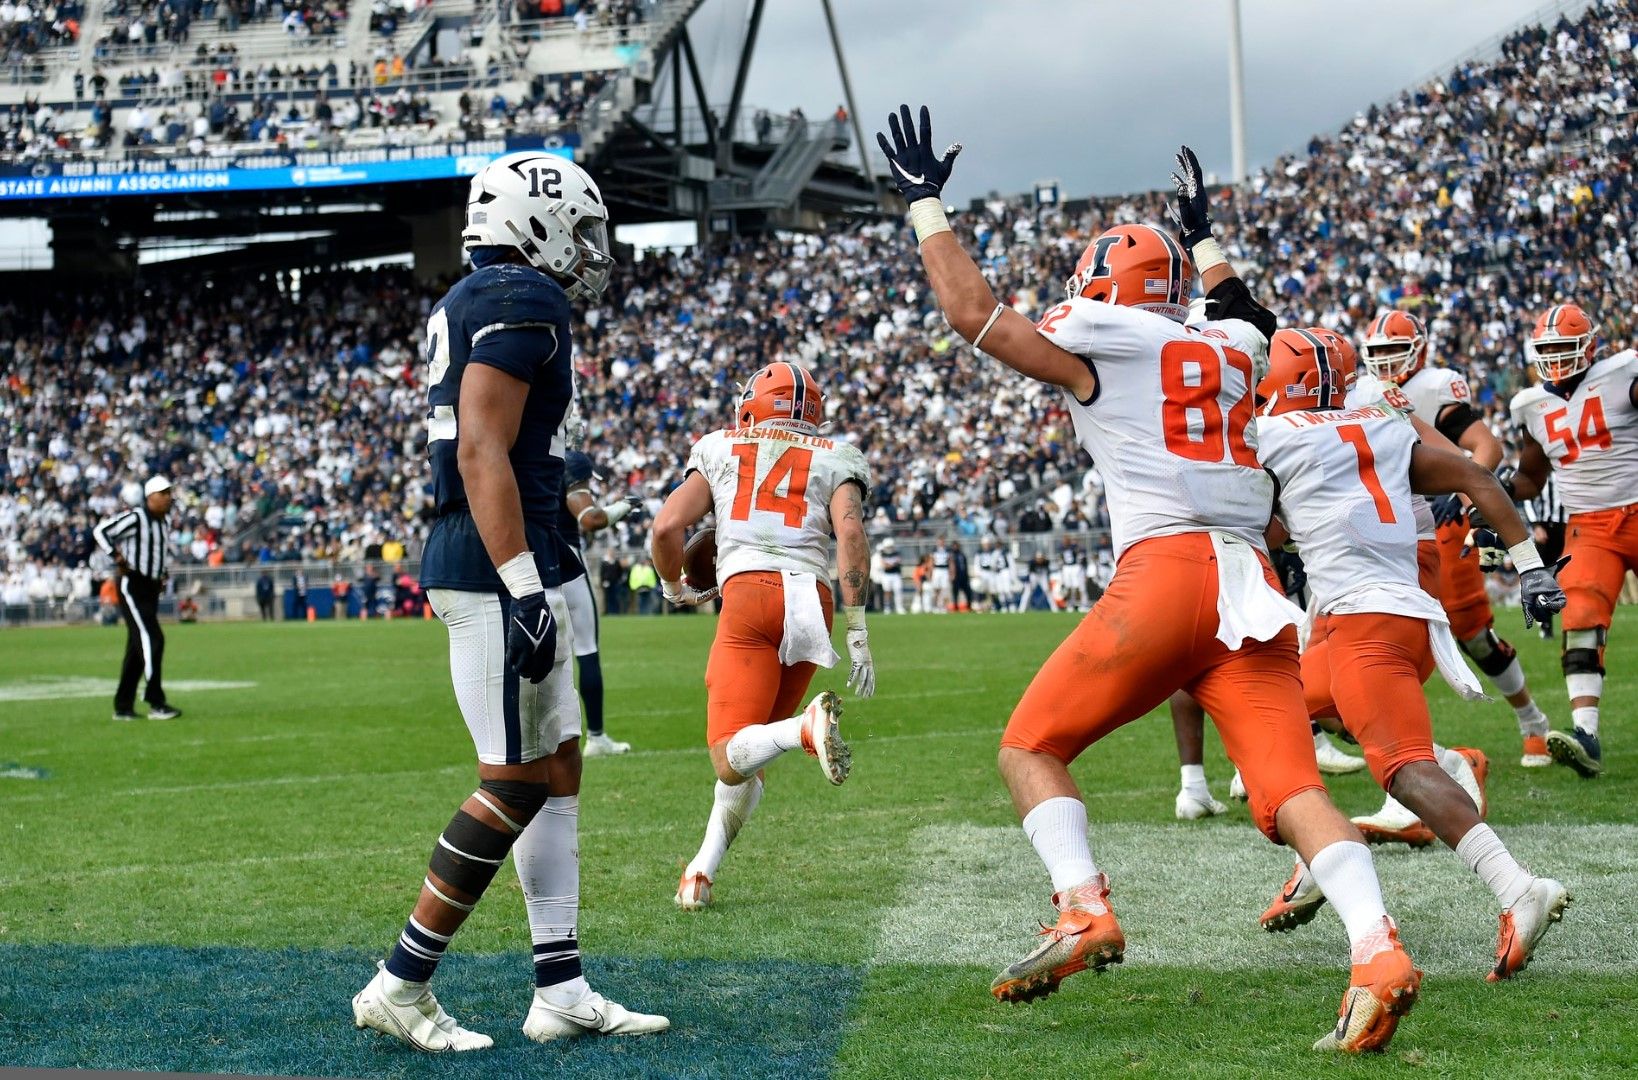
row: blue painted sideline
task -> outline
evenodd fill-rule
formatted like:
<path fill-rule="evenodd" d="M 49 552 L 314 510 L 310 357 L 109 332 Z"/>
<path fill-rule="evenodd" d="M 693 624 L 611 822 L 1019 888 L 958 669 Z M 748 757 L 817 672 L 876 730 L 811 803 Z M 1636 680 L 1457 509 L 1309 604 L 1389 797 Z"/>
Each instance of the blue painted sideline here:
<path fill-rule="evenodd" d="M 110 948 L 9 945 L 0 948 L 0 1065 L 366 1078 L 541 1078 L 565 1069 L 577 1078 L 650 1077 L 720 1080 L 725 1077 L 825 1077 L 831 1074 L 852 1003 L 863 981 L 863 968 L 783 962 L 754 963 L 597 957 L 586 960 L 592 986 L 631 1007 L 669 1014 L 673 1030 L 655 1037 L 586 1039 L 545 1047 L 525 1039 L 519 1030 L 533 992 L 526 955 L 450 955 L 434 984 L 442 1002 L 463 1024 L 494 1036 L 496 1048 L 475 1054 L 426 1056 L 381 1035 L 353 1028 L 349 999 L 371 976 L 376 958 L 360 952 L 152 947 Z"/>

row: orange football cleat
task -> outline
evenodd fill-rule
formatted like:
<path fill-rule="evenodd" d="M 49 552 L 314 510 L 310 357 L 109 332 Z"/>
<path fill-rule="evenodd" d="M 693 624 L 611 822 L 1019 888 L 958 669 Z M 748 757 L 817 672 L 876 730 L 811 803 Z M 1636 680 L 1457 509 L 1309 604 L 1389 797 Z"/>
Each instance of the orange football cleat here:
<path fill-rule="evenodd" d="M 1089 968 L 1095 971 L 1123 961 L 1125 938 L 1107 899 L 1109 888 L 1107 876 L 1100 873 L 1081 885 L 1053 896 L 1053 903 L 1060 913 L 1055 925 L 1041 929 L 1046 941 L 1024 958 L 1007 967 L 992 983 L 991 992 L 998 1000 L 1011 1003 L 1034 1000 L 1053 993 L 1064 978 Z"/>
<path fill-rule="evenodd" d="M 1552 924 L 1561 921 L 1565 909 L 1573 898 L 1559 881 L 1538 877 L 1532 882 L 1528 891 L 1509 909 L 1501 913 L 1495 964 L 1486 981 L 1496 982 L 1509 978 L 1526 967 L 1536 946 Z"/>
<path fill-rule="evenodd" d="M 1327 899 L 1303 864 L 1299 863 L 1293 873 L 1274 900 L 1260 918 L 1260 925 L 1268 932 L 1287 932 L 1311 921 Z"/>
<path fill-rule="evenodd" d="M 1384 917 L 1380 934 L 1380 948 L 1364 962 L 1352 965 L 1350 985 L 1343 999 L 1336 1028 L 1314 1044 L 1314 1050 L 1356 1053 L 1379 1051 L 1385 1048 L 1395 1031 L 1399 1020 L 1410 1012 L 1417 998 L 1422 971 L 1417 970 L 1399 940 L 1392 918 Z"/>
<path fill-rule="evenodd" d="M 1524 735 L 1520 763 L 1522 767 L 1529 768 L 1547 767 L 1553 763 L 1545 735 Z"/>
<path fill-rule="evenodd" d="M 1487 755 L 1480 749 L 1453 746 L 1452 750 L 1465 758 L 1471 767 L 1479 790 L 1480 797 L 1477 804 L 1477 809 L 1481 820 L 1487 816 L 1488 801 L 1487 796 L 1487 781 L 1489 765 Z"/>
<path fill-rule="evenodd" d="M 711 906 L 713 881 L 702 872 L 689 873 L 685 871 L 681 878 L 674 900 L 677 907 L 684 911 L 699 911 Z"/>

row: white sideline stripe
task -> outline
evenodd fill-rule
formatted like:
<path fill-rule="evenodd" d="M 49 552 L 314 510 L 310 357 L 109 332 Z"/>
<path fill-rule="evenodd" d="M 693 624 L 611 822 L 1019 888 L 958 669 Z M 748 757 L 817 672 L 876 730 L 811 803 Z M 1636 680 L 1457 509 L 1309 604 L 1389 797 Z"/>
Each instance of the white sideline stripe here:
<path fill-rule="evenodd" d="M 111 696 L 117 688 L 117 680 L 91 677 L 41 677 L 0 684 L 0 702 L 43 701 Z M 167 690 L 186 693 L 206 691 L 248 689 L 259 685 L 252 681 L 193 680 L 171 680 Z"/>
<path fill-rule="evenodd" d="M 1328 907 L 1309 925 L 1284 936 L 1264 932 L 1255 921 L 1291 871 L 1290 852 L 1269 844 L 1248 826 L 1126 823 L 1093 826 L 1093 852 L 1112 881 L 1111 902 L 1127 935 L 1126 966 L 1238 969 L 1327 968 L 1346 969 L 1346 940 L 1336 915 Z M 1020 828 L 968 825 L 927 826 L 915 831 L 908 849 L 915 853 L 896 901 L 882 911 L 874 962 L 1004 967 L 1036 946 L 1036 921 L 1050 918 L 1050 882 Z M 1562 923 L 1549 931 L 1529 969 L 1543 974 L 1632 972 L 1638 960 L 1638 825 L 1524 825 L 1498 830 L 1515 855 L 1534 871 L 1563 880 L 1575 898 Z M 1496 900 L 1450 850 L 1374 847 L 1385 899 L 1419 968 L 1444 975 L 1482 979 L 1493 957 L 1497 928 Z"/>
<path fill-rule="evenodd" d="M 869 700 L 874 703 L 922 699 L 979 695 L 991 692 L 989 687 L 959 687 L 922 691 L 887 693 L 879 693 Z M 618 725 L 622 719 L 636 717 L 655 717 L 689 715 L 699 715 L 703 724 L 704 716 L 704 703 L 640 710 L 623 710 L 617 714 L 610 714 L 608 718 L 610 723 Z M 844 696 L 844 702 L 853 700 Z"/>
<path fill-rule="evenodd" d="M 875 737 L 848 732 L 844 724 L 843 735 L 857 754 L 876 744 L 954 738 L 989 737 L 999 741 L 1004 726 L 900 734 Z M 628 753 L 601 760 L 641 759 L 657 757 L 690 756 L 705 757 L 708 752 L 703 744 L 703 736 L 701 745 L 689 747 L 678 747 L 647 750 L 633 750 Z"/>

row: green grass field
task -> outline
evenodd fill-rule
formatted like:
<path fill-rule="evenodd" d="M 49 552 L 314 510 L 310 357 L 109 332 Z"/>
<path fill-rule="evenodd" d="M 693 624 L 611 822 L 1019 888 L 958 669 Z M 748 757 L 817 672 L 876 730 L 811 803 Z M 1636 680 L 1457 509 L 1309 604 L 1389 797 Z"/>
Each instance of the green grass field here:
<path fill-rule="evenodd" d="M 1319 1062 L 1307 1047 L 1331 1025 L 1345 979 L 1346 939 L 1330 913 L 1288 938 L 1263 934 L 1254 920 L 1289 870 L 1289 856 L 1256 835 L 1242 806 L 1211 824 L 1172 820 L 1177 765 L 1162 715 L 1129 726 L 1076 763 L 1093 818 L 1093 840 L 1131 944 L 1123 967 L 1071 979 L 1060 994 L 1030 1006 L 1002 1007 L 986 993 L 995 968 L 1028 948 L 1051 891 L 993 769 L 999 731 L 1036 666 L 1073 624 L 1071 615 L 877 618 L 878 697 L 848 706 L 844 727 L 856 750 L 852 780 L 835 790 L 801 754 L 770 767 L 767 798 L 725 862 L 712 911 L 684 916 L 670 902 L 680 869 L 697 845 L 713 783 L 702 743 L 708 617 L 605 621 L 609 729 L 637 751 L 588 763 L 582 796 L 583 946 L 593 984 L 634 1006 L 667 1011 L 675 1026 L 663 1037 L 540 1048 L 518 1032 L 529 998 L 528 934 L 516 877 L 504 870 L 439 972 L 439 995 L 453 1013 L 498 1041 L 481 1060 L 425 1057 L 352 1025 L 348 1002 L 400 931 L 434 838 L 474 783 L 470 742 L 455 709 L 437 622 L 170 626 L 166 677 L 182 720 L 113 724 L 109 700 L 124 633 L 92 628 L 0 632 L 0 895 L 0 1064 L 380 1077 L 539 1076 L 564 1067 L 586 1076 L 1160 1076 L 1630 1076 L 1638 1065 L 1638 811 L 1630 681 L 1638 650 L 1619 630 L 1610 652 L 1605 778 L 1589 783 L 1562 769 L 1520 770 L 1514 719 L 1503 703 L 1462 704 L 1440 686 L 1432 691 L 1442 741 L 1483 747 L 1492 757 L 1490 819 L 1527 864 L 1565 879 L 1578 899 L 1524 976 L 1498 987 L 1483 982 L 1496 930 L 1492 896 L 1446 851 L 1377 850 L 1386 895 L 1426 976 L 1422 1001 L 1384 1058 Z M 1516 629 L 1517 611 L 1502 615 L 1548 712 L 1562 724 L 1567 709 L 1554 646 Z M 1374 810 L 1381 798 L 1363 773 L 1332 784 L 1345 811 Z M 1212 737 L 1207 770 L 1222 797 L 1231 771 Z"/>

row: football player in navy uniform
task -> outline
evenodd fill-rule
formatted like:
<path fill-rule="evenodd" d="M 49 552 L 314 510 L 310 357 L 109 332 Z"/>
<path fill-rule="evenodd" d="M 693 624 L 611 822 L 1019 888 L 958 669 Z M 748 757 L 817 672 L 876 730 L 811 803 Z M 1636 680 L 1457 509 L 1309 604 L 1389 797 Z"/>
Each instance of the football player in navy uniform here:
<path fill-rule="evenodd" d="M 578 704 L 568 664 L 573 645 L 562 590 L 557 516 L 563 492 L 564 448 L 561 426 L 573 400 L 571 302 L 599 296 L 611 269 L 605 208 L 595 182 L 572 162 L 540 151 L 502 156 L 472 179 L 462 240 L 475 268 L 434 307 L 427 328 L 428 441 L 436 515 L 423 552 L 421 584 L 448 632 L 455 697 L 476 746 L 480 782 L 437 840 L 415 908 L 389 958 L 353 1001 L 354 1021 L 427 1051 L 470 1051 L 491 1047 L 491 1037 L 462 1027 L 442 1009 L 428 985 L 447 947 L 511 852 L 521 882 L 534 946 L 536 988 L 522 1031 L 536 1042 L 583 1034 L 640 1034 L 667 1029 L 667 1018 L 634 1013 L 592 991 L 583 977 L 577 943 L 578 877 Z"/>
<path fill-rule="evenodd" d="M 618 499 L 600 506 L 590 488 L 595 472 L 591 458 L 579 449 L 569 449 L 565 465 L 565 495 L 559 513 L 560 535 L 564 542 L 562 571 L 563 589 L 573 631 L 573 645 L 578 672 L 578 688 L 585 710 L 586 736 L 583 753 L 586 758 L 622 754 L 632 749 L 629 742 L 615 741 L 604 731 L 604 688 L 600 662 L 598 614 L 587 571 L 584 535 L 615 525 L 635 509 L 635 498 Z"/>

